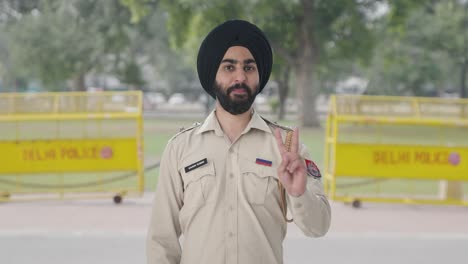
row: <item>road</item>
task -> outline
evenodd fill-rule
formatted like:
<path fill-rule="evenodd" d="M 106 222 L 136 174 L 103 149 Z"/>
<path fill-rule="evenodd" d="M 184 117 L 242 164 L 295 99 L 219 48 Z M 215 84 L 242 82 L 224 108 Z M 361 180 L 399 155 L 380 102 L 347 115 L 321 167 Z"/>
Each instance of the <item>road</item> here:
<path fill-rule="evenodd" d="M 332 203 L 333 218 L 331 230 L 324 238 L 315 239 L 305 238 L 293 224 L 288 225 L 288 235 L 284 243 L 284 255 L 285 263 L 295 264 L 324 263 L 339 264 L 357 263 L 361 264 L 380 263 L 398 264 L 411 263 L 468 263 L 468 208 L 459 207 L 371 204 L 366 204 L 360 209 L 354 209 L 339 203 Z M 0 204 L 0 263 L 23 264 L 30 263 L 39 264 L 78 263 L 95 264 L 145 263 L 144 239 L 149 217 L 152 193 L 148 193 L 140 198 L 127 198 L 122 205 L 114 205 L 108 200 L 52 201 L 9 203 Z"/>

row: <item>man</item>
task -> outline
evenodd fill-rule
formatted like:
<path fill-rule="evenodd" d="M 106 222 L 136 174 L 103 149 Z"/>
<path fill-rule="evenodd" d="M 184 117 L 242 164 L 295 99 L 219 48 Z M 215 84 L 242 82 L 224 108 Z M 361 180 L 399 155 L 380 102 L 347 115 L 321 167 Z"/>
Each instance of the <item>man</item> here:
<path fill-rule="evenodd" d="M 160 175 L 155 197 L 147 244 L 147 261 L 153 264 L 179 263 L 192 264 L 274 264 L 283 262 L 282 247 L 287 225 L 282 209 L 286 210 L 281 196 L 282 190 L 278 186 L 278 180 L 286 191 L 287 204 L 296 225 L 308 236 L 323 236 L 328 230 L 330 223 L 330 208 L 319 179 L 320 173 L 308 156 L 305 146 L 299 144 L 299 131 L 294 129 L 290 152 L 283 143 L 284 129 L 261 118 L 252 108 L 255 96 L 262 91 L 269 78 L 272 65 L 272 52 L 267 39 L 261 30 L 249 22 L 237 20 L 230 20 L 213 29 L 202 43 L 198 54 L 197 65 L 199 78 L 203 87 L 216 101 L 215 109 L 204 122 L 179 133 L 170 140 L 163 154 L 160 167 Z M 178 241 L 182 234 L 183 249 Z"/>

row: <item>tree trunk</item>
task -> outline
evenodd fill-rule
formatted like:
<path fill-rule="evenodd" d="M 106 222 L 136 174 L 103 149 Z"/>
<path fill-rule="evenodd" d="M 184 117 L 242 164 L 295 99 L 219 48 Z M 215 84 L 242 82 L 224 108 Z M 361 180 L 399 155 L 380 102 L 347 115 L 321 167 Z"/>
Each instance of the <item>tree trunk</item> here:
<path fill-rule="evenodd" d="M 11 91 L 16 93 L 16 92 L 20 91 L 22 85 L 24 85 L 24 83 L 18 78 L 14 78 L 12 88 L 13 90 Z"/>
<path fill-rule="evenodd" d="M 461 74 L 460 93 L 460 97 L 463 98 L 467 98 L 466 83 L 466 77 L 468 69 L 468 35 L 465 30 L 463 34 L 464 40 L 464 45 L 463 50 L 464 48 L 463 56 L 464 58 L 461 66 Z M 464 18 L 463 20 L 464 28 L 468 28 L 468 2 L 465 1 L 464 6 Z"/>
<path fill-rule="evenodd" d="M 468 68 L 468 59 L 465 59 L 462 64 L 461 66 L 460 91 L 460 97 L 463 98 L 467 98 L 466 83 L 466 79 Z"/>
<path fill-rule="evenodd" d="M 316 105 L 315 103 L 317 95 L 312 86 L 313 80 L 313 68 L 316 64 L 317 58 L 317 51 L 316 42 L 314 34 L 314 1 L 310 0 L 302 0 L 303 10 L 303 15 L 302 20 L 299 26 L 299 39 L 298 43 L 300 44 L 297 61 L 295 72 L 297 83 L 297 97 L 299 105 L 298 106 L 298 117 L 301 125 L 307 127 L 317 127 L 320 125 L 316 109 Z"/>
<path fill-rule="evenodd" d="M 282 66 L 280 75 L 278 81 L 277 79 L 278 84 L 279 106 L 278 116 L 278 120 L 284 120 L 285 118 L 285 114 L 286 100 L 288 96 L 289 92 L 289 85 L 290 69 L 287 65 L 283 65 L 285 66 Z"/>
<path fill-rule="evenodd" d="M 75 91 L 86 91 L 85 80 L 85 74 L 78 74 L 73 80 L 72 90 Z"/>

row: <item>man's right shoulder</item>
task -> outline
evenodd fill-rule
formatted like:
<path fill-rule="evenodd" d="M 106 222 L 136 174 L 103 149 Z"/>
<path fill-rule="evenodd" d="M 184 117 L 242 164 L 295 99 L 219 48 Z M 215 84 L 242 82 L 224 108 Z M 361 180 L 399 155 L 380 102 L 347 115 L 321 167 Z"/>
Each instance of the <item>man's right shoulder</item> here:
<path fill-rule="evenodd" d="M 168 141 L 170 142 L 181 136 L 185 134 L 188 134 L 186 133 L 195 129 L 201 125 L 201 123 L 199 122 L 195 122 L 195 123 L 188 127 L 187 128 L 183 127 L 180 128 L 178 133 L 177 133 Z"/>

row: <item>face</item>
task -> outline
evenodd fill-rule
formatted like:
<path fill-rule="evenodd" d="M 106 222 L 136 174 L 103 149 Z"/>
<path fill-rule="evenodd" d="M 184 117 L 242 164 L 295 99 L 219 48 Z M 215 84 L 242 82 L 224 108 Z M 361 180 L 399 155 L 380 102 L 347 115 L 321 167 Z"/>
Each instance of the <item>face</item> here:
<path fill-rule="evenodd" d="M 228 49 L 223 58 L 218 69 L 214 86 L 214 90 L 218 101 L 225 110 L 234 115 L 242 114 L 249 110 L 257 94 L 259 83 L 259 76 L 256 63 L 251 53 L 247 48 L 239 46 L 233 46 Z"/>

